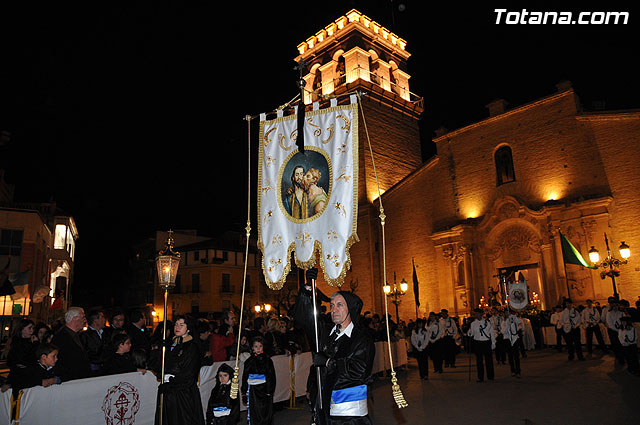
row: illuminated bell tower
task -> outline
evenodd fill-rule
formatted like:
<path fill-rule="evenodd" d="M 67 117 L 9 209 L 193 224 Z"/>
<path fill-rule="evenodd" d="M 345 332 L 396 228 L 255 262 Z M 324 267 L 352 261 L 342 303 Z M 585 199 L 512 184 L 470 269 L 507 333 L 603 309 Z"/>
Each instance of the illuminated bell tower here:
<path fill-rule="evenodd" d="M 405 49 L 407 42 L 381 25 L 354 9 L 334 21 L 298 45 L 299 56 L 294 59 L 308 63 L 307 74 L 303 77 L 306 83 L 304 103 L 308 105 L 314 102 L 327 103 L 329 98 L 357 91 L 366 93 L 362 98 L 362 112 L 359 121 L 359 201 L 358 234 L 360 241 L 351 248 L 352 270 L 345 279 L 345 289 L 349 290 L 349 282 L 358 282 L 356 291 L 363 300 L 366 308 L 382 311 L 382 254 L 378 197 L 378 188 L 368 144 L 370 139 L 381 194 L 421 166 L 421 148 L 418 121 L 423 111 L 423 99 L 411 93 L 409 86 L 410 75 L 405 70 L 410 55 Z M 339 97 L 339 102 L 348 102 L 348 96 Z M 393 219 L 392 213 L 386 212 L 389 219 Z"/>

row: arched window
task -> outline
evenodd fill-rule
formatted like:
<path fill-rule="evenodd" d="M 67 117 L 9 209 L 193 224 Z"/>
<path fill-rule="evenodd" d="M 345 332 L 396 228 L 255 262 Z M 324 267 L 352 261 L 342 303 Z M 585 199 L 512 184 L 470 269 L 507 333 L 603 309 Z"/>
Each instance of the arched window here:
<path fill-rule="evenodd" d="M 507 146 L 502 146 L 496 151 L 494 156 L 496 169 L 497 182 L 497 186 L 510 182 L 515 181 L 515 172 L 513 164 L 512 153 L 511 148 Z"/>

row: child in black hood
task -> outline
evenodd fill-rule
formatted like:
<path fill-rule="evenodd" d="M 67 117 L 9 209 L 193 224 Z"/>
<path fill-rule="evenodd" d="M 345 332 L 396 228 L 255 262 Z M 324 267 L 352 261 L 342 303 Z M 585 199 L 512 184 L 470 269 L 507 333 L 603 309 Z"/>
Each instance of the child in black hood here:
<path fill-rule="evenodd" d="M 239 398 L 232 399 L 230 396 L 231 384 L 234 374 L 234 368 L 224 363 L 218 369 L 216 377 L 216 385 L 212 390 L 209 399 L 206 414 L 206 425 L 233 425 L 237 424 L 239 417 Z"/>

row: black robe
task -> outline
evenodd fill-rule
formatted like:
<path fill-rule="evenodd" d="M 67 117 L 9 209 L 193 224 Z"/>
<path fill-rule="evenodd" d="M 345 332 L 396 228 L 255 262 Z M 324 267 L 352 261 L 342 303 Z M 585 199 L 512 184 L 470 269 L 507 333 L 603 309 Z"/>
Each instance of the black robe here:
<path fill-rule="evenodd" d="M 320 350 L 330 359 L 327 367 L 321 367 L 322 397 L 322 412 L 318 412 L 318 419 L 321 424 L 364 425 L 372 423 L 368 415 L 360 417 L 329 416 L 332 391 L 363 385 L 369 386 L 372 381 L 371 375 L 375 353 L 375 345 L 368 332 L 357 325 L 359 311 L 353 309 L 349 306 L 354 326 L 350 336 L 345 334 L 336 340 L 329 334 L 335 325 L 321 322 L 318 323 L 319 329 Z M 302 291 L 295 303 L 300 307 L 295 318 L 299 321 L 301 326 L 306 329 L 313 329 L 312 304 L 310 294 Z M 316 368 L 311 366 L 307 387 L 315 408 L 317 397 L 317 387 Z"/>
<path fill-rule="evenodd" d="M 22 374 L 27 367 L 30 366 L 36 362 L 36 357 L 35 352 L 37 348 L 37 343 L 32 342 L 30 339 L 18 336 L 14 336 L 12 340 L 7 359 L 7 366 L 9 367 L 10 371 L 8 379 L 12 386 L 15 387 Z"/>
<path fill-rule="evenodd" d="M 20 390 L 37 386 L 41 386 L 44 379 L 48 379 L 58 377 L 55 367 L 48 369 L 44 367 L 37 361 L 31 363 L 25 367 L 20 369 L 17 373 L 13 375 L 14 380 L 11 382 L 14 398 L 15 400 L 17 398 Z M 59 377 L 57 383 L 61 383 Z"/>
<path fill-rule="evenodd" d="M 137 371 L 137 369 L 133 362 L 129 353 L 120 354 L 114 353 L 105 361 L 102 372 L 105 375 L 128 373 Z"/>
<path fill-rule="evenodd" d="M 264 354 L 253 355 L 245 361 L 243 375 L 242 379 L 241 394 L 245 395 L 249 389 L 248 406 L 249 423 L 252 425 L 269 425 L 273 424 L 273 397 L 276 385 L 276 378 L 275 369 L 271 358 Z M 250 374 L 260 374 L 265 375 L 266 383 L 248 386 L 248 378 Z"/>
<path fill-rule="evenodd" d="M 231 399 L 231 380 L 233 379 L 234 371 L 231 367 L 223 363 L 218 370 L 218 372 L 223 371 L 229 373 L 229 382 L 226 384 L 221 384 L 216 375 L 216 385 L 212 390 L 208 402 L 206 413 L 206 425 L 236 425 L 239 419 L 240 411 L 239 398 Z M 215 417 L 213 412 L 214 408 L 225 407 L 231 410 L 228 416 Z"/>
<path fill-rule="evenodd" d="M 196 342 L 189 336 L 178 339 L 178 344 L 171 349 L 171 340 L 167 347 L 165 357 L 165 374 L 175 375 L 167 382 L 159 385 L 155 422 L 159 424 L 160 403 L 162 399 L 163 425 L 204 425 L 204 419 L 202 405 L 199 391 L 197 384 L 200 368 L 200 351 Z"/>
<path fill-rule="evenodd" d="M 91 376 L 91 371 L 89 358 L 82 345 L 78 333 L 73 331 L 67 326 L 63 326 L 54 336 L 52 342 L 59 349 L 58 360 L 56 367 L 63 382 L 78 379 L 87 378 Z"/>

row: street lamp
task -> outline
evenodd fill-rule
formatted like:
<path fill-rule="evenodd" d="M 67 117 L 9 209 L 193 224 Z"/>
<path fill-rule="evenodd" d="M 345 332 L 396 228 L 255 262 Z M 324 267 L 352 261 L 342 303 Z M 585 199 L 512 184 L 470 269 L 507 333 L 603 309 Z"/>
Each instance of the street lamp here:
<path fill-rule="evenodd" d="M 263 304 L 258 304 L 254 306 L 254 309 L 257 314 L 264 312 L 267 314 L 271 311 L 272 306 L 270 304 L 266 303 L 261 303 Z"/>
<path fill-rule="evenodd" d="M 607 251 L 607 257 L 600 262 L 600 256 L 598 251 L 593 245 L 588 252 L 589 258 L 596 268 L 602 267 L 605 270 L 600 272 L 601 279 L 605 279 L 608 275 L 611 278 L 613 287 L 614 296 L 617 301 L 619 298 L 616 285 L 615 278 L 620 275 L 620 271 L 618 269 L 621 264 L 627 264 L 627 261 L 631 254 L 629 245 L 628 245 L 623 241 L 619 247 L 619 251 L 622 258 L 621 260 L 611 255 L 607 233 L 604 234 Z"/>
<path fill-rule="evenodd" d="M 395 304 L 396 314 L 396 323 L 399 324 L 399 312 L 398 307 L 401 300 L 398 299 L 398 297 L 403 295 L 407 292 L 408 288 L 408 284 L 403 277 L 400 283 L 400 287 L 398 288 L 395 277 L 395 272 L 394 275 L 394 284 L 392 289 L 388 283 L 383 286 L 383 290 L 386 296 L 393 295 L 394 299 L 390 301 Z"/>
<path fill-rule="evenodd" d="M 161 383 L 164 383 L 165 375 L 165 362 L 167 323 L 167 310 L 168 290 L 174 287 L 180 262 L 180 254 L 173 251 L 173 245 L 174 241 L 172 237 L 172 233 L 171 229 L 168 233 L 168 238 L 164 250 L 160 251 L 156 259 L 156 264 L 160 289 L 161 287 L 164 292 L 164 305 L 163 328 L 162 358 L 161 361 Z M 160 409 L 160 424 L 162 424 L 163 413 L 162 411 L 163 401 L 162 399 L 163 395 L 161 392 Z"/>

